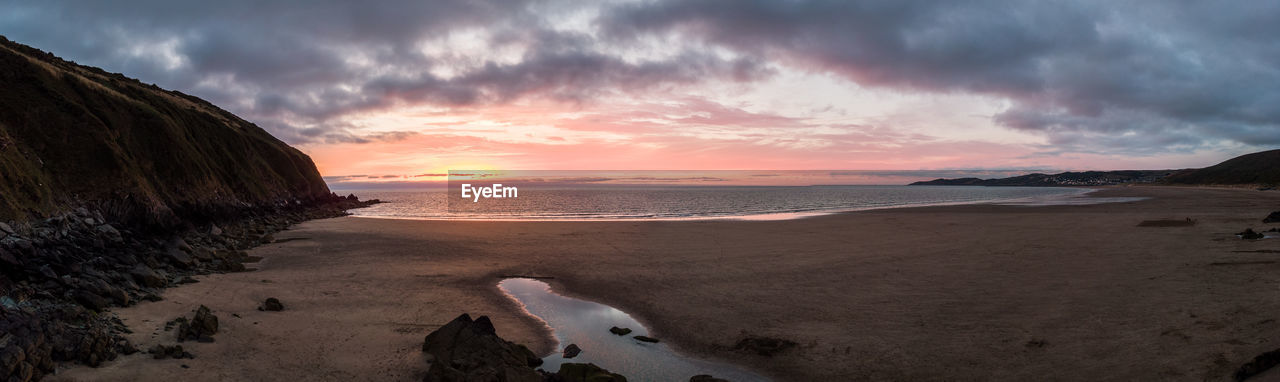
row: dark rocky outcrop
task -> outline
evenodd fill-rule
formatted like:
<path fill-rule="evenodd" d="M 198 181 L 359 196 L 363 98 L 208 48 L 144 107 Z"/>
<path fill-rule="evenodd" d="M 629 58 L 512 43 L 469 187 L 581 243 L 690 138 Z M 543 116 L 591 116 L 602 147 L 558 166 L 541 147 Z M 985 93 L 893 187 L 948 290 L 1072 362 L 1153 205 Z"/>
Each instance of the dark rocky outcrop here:
<path fill-rule="evenodd" d="M 184 348 L 180 345 L 174 345 L 170 346 L 157 344 L 150 348 L 148 352 L 153 358 L 158 360 L 170 358 L 175 359 L 184 359 L 182 358 L 191 359 L 196 357 L 194 355 L 184 350 Z"/>
<path fill-rule="evenodd" d="M 543 362 L 525 346 L 511 343 L 497 336 L 495 328 L 486 316 L 473 320 L 465 313 L 427 335 L 424 341 L 423 350 L 430 364 L 425 381 L 459 382 L 480 381 L 519 382 L 626 382 L 626 378 L 590 363 L 564 363 L 555 374 L 536 369 Z M 565 348 L 566 358 L 573 358 L 568 354 L 570 349 L 581 350 L 572 344 Z"/>
<path fill-rule="evenodd" d="M 194 340 L 202 342 L 212 342 L 212 335 L 217 333 L 219 326 L 218 319 L 206 306 L 202 305 L 195 311 L 194 316 L 189 320 L 181 317 L 178 321 L 179 324 L 177 334 L 177 339 L 179 342 L 187 340 Z"/>
<path fill-rule="evenodd" d="M 95 366 L 131 349 L 122 346 L 119 333 L 127 330 L 119 321 L 98 312 L 143 301 L 158 301 L 160 290 L 195 274 L 244 271 L 245 250 L 269 241 L 271 234 L 303 220 L 342 216 L 345 210 L 369 205 L 352 197 L 339 197 L 328 190 L 309 158 L 252 124 L 199 99 L 70 62 L 0 37 L 0 176 L 0 334 L 0 380 L 34 380 L 52 372 L 58 362 L 76 362 Z"/>
<path fill-rule="evenodd" d="M 1252 228 L 1248 228 L 1241 232 L 1237 233 L 1242 239 L 1247 240 L 1255 240 L 1264 238 L 1265 236 L 1264 234 L 1259 232 L 1255 232 Z"/>
<path fill-rule="evenodd" d="M 1274 211 L 1264 218 L 1262 222 L 1265 223 L 1280 223 L 1280 211 Z"/>
<path fill-rule="evenodd" d="M 720 378 L 716 378 L 710 375 L 695 375 L 689 379 L 689 382 L 730 382 Z"/>
<path fill-rule="evenodd" d="M 633 338 L 639 341 L 651 343 L 656 343 L 660 342 L 658 339 L 646 336 L 640 335 L 638 335 L 634 337 Z"/>
<path fill-rule="evenodd" d="M 50 217 L 81 206 L 102 211 L 107 220 L 169 228 L 193 221 L 205 222 L 242 216 L 246 207 L 259 208 L 327 201 L 333 197 L 309 157 L 275 138 L 261 128 L 203 100 L 175 91 L 169 91 L 117 74 L 69 62 L 42 51 L 0 37 L 0 138 L 0 220 L 26 220 Z"/>
<path fill-rule="evenodd" d="M 734 350 L 755 354 L 768 357 L 795 347 L 798 344 L 792 341 L 783 339 L 759 336 L 748 336 L 743 338 L 734 346 Z"/>
<path fill-rule="evenodd" d="M 1267 371 L 1280 364 L 1280 348 L 1260 354 L 1249 362 L 1239 367 L 1236 371 L 1233 376 L 1236 381 L 1244 381 L 1255 376 Z"/>
<path fill-rule="evenodd" d="M 563 349 L 562 354 L 563 358 L 570 359 L 568 358 L 573 358 L 580 354 L 582 350 L 578 345 L 574 344 L 570 344 Z"/>
<path fill-rule="evenodd" d="M 611 333 L 616 335 L 623 336 L 630 334 L 633 331 L 629 328 L 622 328 L 614 326 L 609 329 Z"/>
<path fill-rule="evenodd" d="M 535 382 L 543 380 L 542 375 L 533 368 L 542 362 L 537 356 L 524 346 L 515 344 L 498 337 L 494 328 L 488 317 L 482 316 L 474 320 L 465 313 L 425 337 L 423 348 L 431 363 L 425 381 L 522 381 Z"/>
<path fill-rule="evenodd" d="M 624 376 L 610 372 L 592 363 L 567 363 L 561 365 L 560 369 L 554 374 L 547 374 L 545 381 L 550 382 L 626 382 L 627 380 Z"/>

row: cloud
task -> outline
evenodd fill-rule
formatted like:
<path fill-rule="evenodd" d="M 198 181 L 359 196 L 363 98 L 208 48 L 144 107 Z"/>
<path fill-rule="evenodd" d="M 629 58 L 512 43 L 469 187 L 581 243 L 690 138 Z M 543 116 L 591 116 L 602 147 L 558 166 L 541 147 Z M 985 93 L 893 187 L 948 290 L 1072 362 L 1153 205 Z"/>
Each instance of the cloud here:
<path fill-rule="evenodd" d="M 770 74 L 767 64 L 750 58 L 732 58 L 686 49 L 665 57 L 624 57 L 600 44 L 585 31 L 555 29 L 537 7 L 545 2 L 498 1 L 390 1 L 358 5 L 340 1 L 318 1 L 305 4 L 244 1 L 189 3 L 143 0 L 129 0 L 111 3 L 64 1 L 38 2 L 3 2 L 8 15 L 0 18 L 0 34 L 86 64 L 100 66 L 205 98 L 260 125 L 290 143 L 324 142 L 331 143 L 382 141 L 388 137 L 373 137 L 353 132 L 361 127 L 343 123 L 345 116 L 404 105 L 429 104 L 447 107 L 500 104 L 531 98 L 580 103 L 603 95 L 668 89 L 710 80 L 747 81 Z"/>
<path fill-rule="evenodd" d="M 950 155 L 973 142 L 935 142 L 906 128 L 865 123 L 869 120 L 819 121 L 715 99 L 787 73 L 834 77 L 852 86 L 894 93 L 985 96 L 1008 105 L 983 117 L 1015 134 L 1035 133 L 1044 143 L 1028 148 L 1041 156 L 1081 154 L 1147 156 L 1224 147 L 1280 146 L 1280 44 L 1280 2 L 1060 1 L 983 0 L 955 2 L 796 0 L 515 1 L 497 0 L 383 1 L 367 4 L 322 0 L 299 3 L 250 1 L 182 2 L 155 0 L 0 2 L 0 34 L 85 64 L 99 66 L 204 98 L 256 123 L 287 142 L 325 144 L 402 142 L 430 132 L 377 132 L 352 120 L 361 115 L 428 104 L 439 114 L 512 105 L 560 103 L 568 106 L 627 100 L 590 119 L 560 120 L 537 144 L 566 146 L 601 143 L 563 130 L 617 133 L 620 139 L 682 152 L 717 152 L 730 143 L 832 153 L 866 152 L 869 142 L 936 147 Z M 806 110 L 821 115 L 847 101 L 821 99 Z M 821 94 L 775 94 L 776 99 L 819 98 Z M 545 128 L 546 119 L 519 128 Z M 492 144 L 487 136 L 470 144 Z"/>
<path fill-rule="evenodd" d="M 1159 151 L 1163 146 L 1196 147 L 1222 140 L 1251 145 L 1280 145 L 1280 85 L 1280 46 L 1273 43 L 1280 30 L 1280 5 L 1273 2 L 1237 2 L 1230 5 L 1189 2 L 1069 2 L 979 1 L 974 2 L 684 0 L 637 3 L 613 9 L 602 22 L 614 40 L 623 41 L 662 35 L 727 48 L 746 57 L 838 74 L 865 86 L 940 93 L 961 92 L 1008 97 L 1013 105 L 995 120 L 1018 130 L 1043 132 L 1053 141 L 1081 142 L 1078 147 L 1109 142 L 1115 137 L 1136 134 L 1156 139 L 1127 141 L 1139 150 Z"/>

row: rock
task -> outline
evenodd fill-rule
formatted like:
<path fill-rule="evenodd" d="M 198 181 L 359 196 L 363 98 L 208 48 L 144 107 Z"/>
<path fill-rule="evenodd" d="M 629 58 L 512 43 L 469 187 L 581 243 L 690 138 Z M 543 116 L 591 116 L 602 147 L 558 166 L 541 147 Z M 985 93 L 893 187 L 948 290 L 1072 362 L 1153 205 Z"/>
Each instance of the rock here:
<path fill-rule="evenodd" d="M 123 242 L 123 238 L 120 232 L 115 228 L 109 224 L 103 224 L 95 228 L 95 231 L 102 235 L 106 237 L 113 242 Z"/>
<path fill-rule="evenodd" d="M 1255 240 L 1264 238 L 1265 236 L 1264 234 L 1253 231 L 1251 228 L 1247 228 L 1244 232 L 1237 233 L 1242 239 L 1247 240 Z"/>
<path fill-rule="evenodd" d="M 1280 223 L 1280 211 L 1274 211 L 1276 212 L 1271 212 L 1267 217 L 1263 219 L 1262 223 Z"/>
<path fill-rule="evenodd" d="M 57 280 L 58 276 L 52 269 L 48 264 L 40 266 L 37 270 L 40 275 L 48 279 L 52 279 Z"/>
<path fill-rule="evenodd" d="M 211 227 L 209 230 L 209 234 L 213 236 L 220 236 L 223 234 L 223 230 L 219 227 L 216 225 L 211 225 Z"/>
<path fill-rule="evenodd" d="M 127 292 L 120 288 L 110 287 L 104 292 L 106 292 L 103 296 L 110 298 L 115 304 L 122 306 L 128 306 L 132 300 L 131 299 Z"/>
<path fill-rule="evenodd" d="M 136 281 L 145 286 L 150 287 L 161 287 L 167 285 L 167 280 L 145 265 L 141 264 L 137 264 L 128 272 Z"/>
<path fill-rule="evenodd" d="M 194 263 L 194 259 L 190 255 L 175 247 L 176 248 L 170 248 L 165 251 L 166 256 L 174 263 L 185 268 L 191 267 Z"/>
<path fill-rule="evenodd" d="M 187 253 L 193 252 L 193 247 L 181 237 L 174 237 L 171 241 L 169 245 L 172 247 Z"/>
<path fill-rule="evenodd" d="M 1234 374 L 1235 381 L 1243 381 L 1267 371 L 1280 364 L 1280 349 L 1276 349 L 1268 352 L 1263 353 L 1257 356 L 1249 362 L 1239 367 Z"/>
<path fill-rule="evenodd" d="M 659 341 L 658 339 L 646 336 L 638 335 L 634 337 L 633 338 L 639 341 L 653 343 L 658 343 Z"/>
<path fill-rule="evenodd" d="M 184 350 L 181 345 L 166 346 L 157 344 L 148 349 L 148 353 L 152 354 L 153 358 L 158 360 L 167 358 L 180 359 L 186 358 L 189 359 L 196 358 L 192 354 Z"/>
<path fill-rule="evenodd" d="M 132 343 L 127 340 L 119 340 L 116 345 L 118 352 L 125 355 L 131 355 L 136 353 L 139 351 Z"/>
<path fill-rule="evenodd" d="M 180 284 L 189 284 L 198 283 L 199 281 L 189 276 L 184 276 L 175 283 Z"/>
<path fill-rule="evenodd" d="M 284 308 L 282 303 L 276 298 L 272 297 L 273 298 L 267 298 L 259 308 L 260 311 L 282 311 Z"/>
<path fill-rule="evenodd" d="M 716 378 L 710 375 L 696 375 L 690 378 L 688 382 L 730 382 L 720 378 Z"/>
<path fill-rule="evenodd" d="M 467 314 L 463 314 L 428 335 L 424 338 L 423 351 L 431 357 L 430 367 L 425 378 L 426 381 L 500 381 L 537 382 L 542 381 L 541 375 L 531 366 L 541 360 L 526 347 L 517 345 L 498 337 L 492 324 L 486 315 L 474 320 Z"/>
<path fill-rule="evenodd" d="M 564 363 L 560 368 L 549 380 L 557 382 L 625 382 L 628 380 L 624 376 L 609 372 L 609 371 L 591 363 Z"/>
<path fill-rule="evenodd" d="M 208 342 L 212 340 L 211 336 L 217 332 L 219 326 L 217 317 L 211 313 L 210 309 L 203 305 L 200 305 L 192 319 L 188 321 L 179 322 L 177 337 L 178 341 L 193 340 Z"/>
<path fill-rule="evenodd" d="M 15 232 L 11 226 L 6 223 L 2 222 L 0 222 L 0 232 L 2 232 L 6 234 L 15 234 Z"/>
<path fill-rule="evenodd" d="M 775 338 L 756 336 L 749 336 L 742 339 L 735 345 L 734 350 L 742 351 L 768 357 L 795 347 L 798 344 L 789 340 Z"/>
<path fill-rule="evenodd" d="M 609 329 L 610 332 L 616 335 L 624 336 L 625 335 L 629 334 L 633 331 L 632 330 L 628 328 L 621 328 L 614 326 Z"/>
<path fill-rule="evenodd" d="M 104 298 L 96 294 L 82 289 L 80 289 L 73 292 L 73 297 L 76 302 L 88 309 L 96 311 L 103 311 L 110 303 Z"/>
<path fill-rule="evenodd" d="M 0 263 L 4 264 L 8 266 L 16 267 L 20 267 L 22 264 L 17 257 L 2 247 L 0 247 Z"/>
<path fill-rule="evenodd" d="M 562 354 L 563 358 L 567 359 L 576 357 L 577 355 L 581 353 L 581 348 L 574 344 L 570 344 L 563 349 Z"/>

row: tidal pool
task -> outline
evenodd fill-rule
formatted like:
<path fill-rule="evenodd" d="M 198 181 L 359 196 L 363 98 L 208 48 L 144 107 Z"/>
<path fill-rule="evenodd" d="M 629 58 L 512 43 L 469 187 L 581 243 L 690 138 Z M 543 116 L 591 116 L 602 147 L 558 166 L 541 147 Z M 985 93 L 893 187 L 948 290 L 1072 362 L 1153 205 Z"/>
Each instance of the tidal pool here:
<path fill-rule="evenodd" d="M 498 287 L 522 305 L 531 314 L 539 318 L 552 328 L 555 339 L 559 342 L 555 353 L 544 358 L 543 370 L 556 371 L 562 363 L 593 363 L 612 372 L 623 375 L 633 381 L 686 381 L 694 375 L 707 374 L 732 381 L 769 381 L 765 377 L 733 365 L 694 359 L 677 353 L 664 343 L 645 343 L 633 338 L 638 335 L 649 335 L 648 330 L 628 314 L 610 306 L 555 294 L 545 282 L 523 278 L 509 278 L 499 282 Z M 583 351 L 572 359 L 563 359 L 561 351 L 570 344 L 577 344 Z M 631 333 L 624 336 L 613 335 L 609 330 L 613 326 L 632 329 Z"/>

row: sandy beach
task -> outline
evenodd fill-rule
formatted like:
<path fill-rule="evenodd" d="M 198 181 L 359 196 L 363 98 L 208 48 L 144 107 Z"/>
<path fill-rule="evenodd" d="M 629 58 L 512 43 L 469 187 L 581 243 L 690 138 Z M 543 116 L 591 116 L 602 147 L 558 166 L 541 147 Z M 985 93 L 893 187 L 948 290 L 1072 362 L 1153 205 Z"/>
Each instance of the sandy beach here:
<path fill-rule="evenodd" d="M 1233 234 L 1248 227 L 1270 229 L 1260 219 L 1280 207 L 1280 193 L 1233 189 L 1122 187 L 1095 192 L 1102 197 L 1143 196 L 1151 199 L 1125 203 L 1043 207 L 974 205 L 876 210 L 781 221 L 482 222 L 393 220 L 347 217 L 306 222 L 276 235 L 277 242 L 249 252 L 262 258 L 254 271 L 197 277 L 200 282 L 166 290 L 161 301 L 111 309 L 135 332 L 127 336 L 140 348 L 175 342 L 163 324 L 206 304 L 223 325 L 213 343 L 183 343 L 196 359 L 154 360 L 145 353 L 124 356 L 97 369 L 79 366 L 61 370 L 54 380 L 420 380 L 427 368 L 420 350 L 424 335 L 462 313 L 490 316 L 503 337 L 545 354 L 555 349 L 548 331 L 495 288 L 502 275 L 546 275 L 557 292 L 612 305 L 648 324 L 660 338 L 688 354 L 744 365 L 779 380 L 1224 380 L 1252 357 L 1280 346 L 1280 240 L 1243 241 Z M 733 350 L 734 343 L 751 334 L 795 341 L 799 346 L 768 358 Z M 1195 219 L 1194 226 L 1140 227 L 1142 220 Z M 266 297 L 278 297 L 287 308 L 280 313 L 255 309 Z"/>

